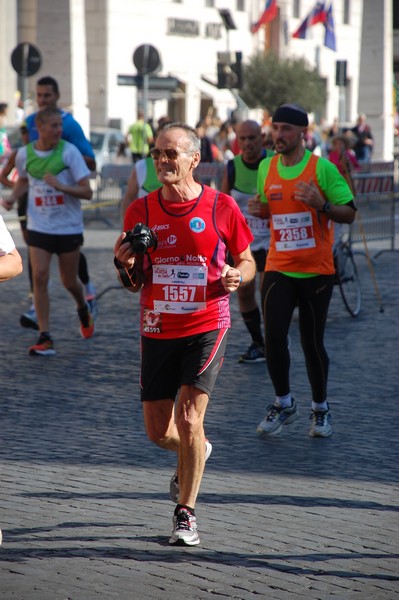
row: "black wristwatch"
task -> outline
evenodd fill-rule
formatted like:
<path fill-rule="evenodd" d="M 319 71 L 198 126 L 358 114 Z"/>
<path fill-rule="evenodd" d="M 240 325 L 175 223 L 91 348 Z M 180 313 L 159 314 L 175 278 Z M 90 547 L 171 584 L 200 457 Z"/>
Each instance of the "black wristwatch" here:
<path fill-rule="evenodd" d="M 327 213 L 330 211 L 331 205 L 329 201 L 326 201 L 323 206 L 320 212 Z"/>

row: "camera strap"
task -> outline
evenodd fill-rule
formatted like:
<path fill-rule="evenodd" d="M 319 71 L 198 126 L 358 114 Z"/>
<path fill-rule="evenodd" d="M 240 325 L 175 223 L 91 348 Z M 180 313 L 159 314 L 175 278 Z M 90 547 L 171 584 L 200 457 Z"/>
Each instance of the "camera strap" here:
<path fill-rule="evenodd" d="M 114 264 L 118 272 L 119 277 L 124 287 L 128 287 L 127 288 L 135 286 L 138 283 L 137 272 L 134 265 L 131 269 L 127 269 L 118 261 L 116 257 L 114 257 Z"/>

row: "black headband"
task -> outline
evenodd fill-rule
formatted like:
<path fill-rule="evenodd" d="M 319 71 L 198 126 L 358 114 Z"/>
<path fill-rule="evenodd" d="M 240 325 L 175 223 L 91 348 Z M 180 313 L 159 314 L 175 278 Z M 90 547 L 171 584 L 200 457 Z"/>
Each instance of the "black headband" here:
<path fill-rule="evenodd" d="M 304 110 L 297 106 L 292 104 L 284 104 L 278 108 L 274 113 L 272 118 L 272 122 L 281 122 L 303 127 L 307 127 L 309 123 L 307 114 Z"/>

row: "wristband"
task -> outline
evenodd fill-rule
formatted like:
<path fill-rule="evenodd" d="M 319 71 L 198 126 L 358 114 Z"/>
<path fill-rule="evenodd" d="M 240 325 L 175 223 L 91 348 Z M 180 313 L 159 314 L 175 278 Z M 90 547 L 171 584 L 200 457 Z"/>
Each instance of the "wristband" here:
<path fill-rule="evenodd" d="M 242 275 L 240 275 L 239 282 L 239 284 L 242 284 L 243 280 Z"/>
<path fill-rule="evenodd" d="M 118 261 L 116 257 L 114 257 L 114 264 L 118 272 L 121 281 L 124 287 L 134 287 L 137 283 L 137 272 L 134 266 L 129 269 L 125 267 Z"/>

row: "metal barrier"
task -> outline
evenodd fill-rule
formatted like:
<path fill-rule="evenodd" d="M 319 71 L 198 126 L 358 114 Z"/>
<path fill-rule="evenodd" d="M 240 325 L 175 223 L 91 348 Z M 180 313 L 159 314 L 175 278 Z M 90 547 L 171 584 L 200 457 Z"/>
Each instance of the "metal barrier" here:
<path fill-rule="evenodd" d="M 111 228 L 120 223 L 120 215 L 121 203 L 125 193 L 128 180 L 133 168 L 133 164 L 107 164 L 102 167 L 101 173 L 91 179 L 91 183 L 93 191 L 93 197 L 91 201 L 82 201 L 82 208 L 84 212 L 84 223 L 88 224 L 94 221 L 101 221 Z M 214 187 L 220 189 L 223 175 L 224 163 L 200 163 L 195 172 L 196 179 L 200 182 Z"/>
<path fill-rule="evenodd" d="M 390 250 L 395 250 L 396 205 L 397 201 L 396 186 L 398 165 L 396 161 L 382 161 L 363 164 L 360 171 L 352 176 L 358 211 L 357 217 L 352 227 L 352 242 L 388 240 Z"/>
<path fill-rule="evenodd" d="M 354 174 L 352 176 L 354 187 L 356 194 L 361 194 L 390 192 L 394 192 L 394 171 L 393 170 L 389 172 L 362 172 Z"/>
<path fill-rule="evenodd" d="M 360 242 L 364 241 L 364 236 L 367 242 L 374 241 L 389 240 L 389 250 L 395 250 L 395 226 L 396 208 L 395 193 L 391 192 L 385 193 L 377 192 L 379 193 L 361 194 L 356 195 L 356 202 L 358 214 L 352 226 L 352 242 Z"/>
<path fill-rule="evenodd" d="M 119 226 L 121 215 L 121 203 L 125 193 L 128 180 L 134 164 L 106 164 L 101 168 L 101 173 L 91 180 L 93 191 L 93 197 L 91 201 L 82 201 L 82 208 L 84 212 L 84 223 L 88 224 L 94 221 L 101 221 L 110 227 Z"/>
<path fill-rule="evenodd" d="M 225 164 L 220 162 L 205 163 L 205 162 L 199 164 L 194 173 L 195 178 L 201 183 L 208 185 L 220 190 L 221 186 Z"/>

